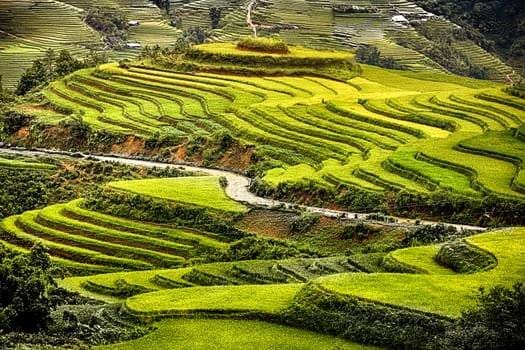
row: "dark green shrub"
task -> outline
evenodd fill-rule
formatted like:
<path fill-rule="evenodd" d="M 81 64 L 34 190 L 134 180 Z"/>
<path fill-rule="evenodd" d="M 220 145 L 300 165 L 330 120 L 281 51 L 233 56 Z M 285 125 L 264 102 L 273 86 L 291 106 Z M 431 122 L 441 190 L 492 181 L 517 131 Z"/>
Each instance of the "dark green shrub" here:
<path fill-rule="evenodd" d="M 55 286 L 49 273 L 51 266 L 51 261 L 45 249 L 41 244 L 36 244 L 29 254 L 10 253 L 4 247 L 0 245 L 0 331 L 21 331 L 34 332 L 47 329 L 50 320 L 50 313 L 54 305 L 48 294 Z"/>
<path fill-rule="evenodd" d="M 464 312 L 460 319 L 441 337 L 437 338 L 435 349 L 455 349 L 490 350 L 516 350 L 525 348 L 525 290 L 522 283 L 515 283 L 512 288 L 505 288 L 501 286 L 497 286 L 488 291 L 481 289 L 478 298 L 478 307 Z"/>
<path fill-rule="evenodd" d="M 371 225 L 367 225 L 362 223 L 350 225 L 345 225 L 341 235 L 343 239 L 360 240 L 368 239 L 375 234 L 379 233 L 381 230 L 377 227 Z"/>
<path fill-rule="evenodd" d="M 292 306 L 282 312 L 281 316 L 282 322 L 297 327 L 310 329 L 322 333 L 336 335 L 359 343 L 383 346 L 389 349 L 430 349 L 434 338 L 439 336 L 444 332 L 450 321 L 433 316 L 409 310 L 392 308 L 376 304 L 364 302 L 348 296 L 344 296 L 323 290 L 314 284 L 309 284 L 300 291 L 293 301 Z"/>
<path fill-rule="evenodd" d="M 250 37 L 242 37 L 237 44 L 237 48 L 243 50 L 271 53 L 278 53 L 282 54 L 289 53 L 289 49 L 285 42 L 278 38 L 274 37 L 256 37 L 258 38 Z"/>
<path fill-rule="evenodd" d="M 413 245 L 434 243 L 443 241 L 452 235 L 456 234 L 456 228 L 452 226 L 448 226 L 443 224 L 437 224 L 433 225 L 421 225 L 417 227 L 414 231 L 408 231 L 403 242 L 407 245 Z"/>
<path fill-rule="evenodd" d="M 487 252 L 478 249 L 470 245 L 463 240 L 443 244 L 435 258 L 436 262 L 453 270 L 459 273 L 472 273 L 487 269 L 496 265 L 497 261 L 496 258 Z"/>
<path fill-rule="evenodd" d="M 290 230 L 293 232 L 304 233 L 306 232 L 319 221 L 319 214 L 313 213 L 303 213 L 295 218 L 294 218 L 292 222 L 290 224 Z"/>

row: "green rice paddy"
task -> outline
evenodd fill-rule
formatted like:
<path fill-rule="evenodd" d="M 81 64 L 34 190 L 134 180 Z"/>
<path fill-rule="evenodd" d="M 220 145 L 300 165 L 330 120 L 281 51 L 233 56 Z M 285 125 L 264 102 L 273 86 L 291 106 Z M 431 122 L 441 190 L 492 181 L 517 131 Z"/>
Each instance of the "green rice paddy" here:
<path fill-rule="evenodd" d="M 169 319 L 153 324 L 158 329 L 144 337 L 131 341 L 111 345 L 95 347 L 99 350 L 146 350 L 193 349 L 197 350 L 212 349 L 229 349 L 233 350 L 242 349 L 258 350 L 287 349 L 307 350 L 328 349 L 371 350 L 379 348 L 357 344 L 333 337 L 295 328 L 258 321 L 242 320 L 185 319 Z"/>
<path fill-rule="evenodd" d="M 109 186 L 116 189 L 142 194 L 171 201 L 186 203 L 228 212 L 242 213 L 248 210 L 243 205 L 228 198 L 221 187 L 219 181 L 219 177 L 205 176 L 199 177 L 183 177 L 168 179 L 160 179 L 134 180 L 122 182 L 111 182 Z"/>

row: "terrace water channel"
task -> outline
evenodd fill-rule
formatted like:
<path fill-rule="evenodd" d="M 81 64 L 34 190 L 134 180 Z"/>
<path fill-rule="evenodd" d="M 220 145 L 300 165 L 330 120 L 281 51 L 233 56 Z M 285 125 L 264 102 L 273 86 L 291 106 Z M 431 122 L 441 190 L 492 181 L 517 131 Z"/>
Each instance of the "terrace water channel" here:
<path fill-rule="evenodd" d="M 0 148 L 0 152 L 4 153 L 37 156 L 60 157 L 68 157 L 78 159 L 88 159 L 109 162 L 115 162 L 133 166 L 154 167 L 159 168 L 174 167 L 181 170 L 204 175 L 225 177 L 227 180 L 227 185 L 225 189 L 226 194 L 233 200 L 255 206 L 270 208 L 281 208 L 286 209 L 297 208 L 296 204 L 260 197 L 249 191 L 249 187 L 251 179 L 243 175 L 231 171 L 184 164 L 166 163 L 115 156 L 99 155 L 88 155 L 77 152 L 68 152 L 43 149 L 24 149 L 20 148 L 12 149 L 5 149 Z M 304 210 L 328 217 L 352 220 L 375 221 L 368 219 L 370 215 L 376 213 L 358 213 L 311 206 L 300 206 Z M 416 221 L 412 219 L 400 218 L 393 218 L 396 223 L 405 225 L 414 224 L 438 224 L 438 222 L 428 221 Z M 467 230 L 484 231 L 487 228 L 477 226 L 458 224 L 445 223 L 439 222 L 443 224 L 453 226 L 459 231 Z"/>

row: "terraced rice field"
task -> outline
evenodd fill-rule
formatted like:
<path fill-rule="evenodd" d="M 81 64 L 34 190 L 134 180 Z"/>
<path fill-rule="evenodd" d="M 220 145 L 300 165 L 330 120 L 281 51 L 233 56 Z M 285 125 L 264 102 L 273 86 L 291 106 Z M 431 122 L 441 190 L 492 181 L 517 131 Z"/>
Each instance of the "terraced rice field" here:
<path fill-rule="evenodd" d="M 171 267 L 178 266 L 194 255 L 195 249 L 202 246 L 221 250 L 228 246 L 215 234 L 174 228 L 124 219 L 88 210 L 81 207 L 82 199 L 65 204 L 59 204 L 4 219 L 0 224 L 5 233 L 1 240 L 8 246 L 19 251 L 26 251 L 36 242 L 41 241 L 48 247 L 51 258 L 71 274 L 88 274 L 93 273 L 132 270 L 146 270 L 161 267 Z"/>
<path fill-rule="evenodd" d="M 237 40 L 242 36 L 251 35 L 253 31 L 246 25 L 246 9 L 250 1 L 244 0 L 239 2 L 203 0 L 193 1 L 170 1 L 170 18 L 150 1 L 106 0 L 85 1 L 73 0 L 18 1 L 5 0 L 0 3 L 0 30 L 10 34 L 0 40 L 0 73 L 4 76 L 3 84 L 10 88 L 15 87 L 20 76 L 30 66 L 32 61 L 43 56 L 48 47 L 57 50 L 68 49 L 76 56 L 82 57 L 88 53 L 87 46 L 103 50 L 102 36 L 88 28 L 81 19 L 86 10 L 92 7 L 112 8 L 126 15 L 128 20 L 138 21 L 140 25 L 130 28 L 128 41 L 150 46 L 170 47 L 177 39 L 183 29 L 198 26 L 209 33 L 209 40 L 215 42 L 225 42 Z M 427 15 L 425 11 L 410 1 L 402 0 L 372 0 L 352 2 L 357 6 L 379 10 L 375 13 L 342 13 L 333 11 L 331 7 L 343 4 L 338 0 L 298 1 L 271 0 L 258 3 L 252 11 L 253 22 L 258 26 L 260 35 L 270 35 L 270 28 L 280 28 L 279 33 L 284 40 L 292 44 L 321 49 L 347 50 L 364 44 L 377 46 L 384 57 L 391 57 L 404 67 L 415 72 L 442 73 L 447 70 L 424 55 L 420 50 L 432 43 L 412 28 L 392 21 L 392 16 L 399 12 L 414 15 Z M 469 57 L 472 62 L 482 67 L 490 67 L 489 76 L 491 80 L 504 81 L 512 69 L 495 57 L 470 41 L 456 42 L 454 48 Z M 140 50 L 104 51 L 111 60 L 133 59 L 138 56 Z M 221 8 L 221 17 L 217 28 L 211 29 L 210 8 Z M 442 20 L 441 26 L 450 28 L 453 24 Z M 173 27 L 169 22 L 176 22 L 179 28 Z M 418 49 L 409 48 L 415 45 Z"/>
<path fill-rule="evenodd" d="M 235 213 L 242 213 L 246 211 L 246 207 L 228 198 L 220 186 L 218 177 L 208 176 L 202 176 L 200 177 L 184 177 L 169 179 L 136 180 L 112 182 L 108 184 L 109 187 L 117 189 L 172 201 L 191 204 L 221 211 Z"/>
<path fill-rule="evenodd" d="M 95 347 L 99 350 L 105 349 L 110 350 L 145 349 L 168 350 L 173 348 L 173 344 L 177 344 L 177 348 L 202 350 L 209 349 L 235 349 L 258 350 L 285 349 L 336 349 L 359 350 L 372 350 L 380 348 L 352 343 L 341 339 L 299 329 L 259 321 L 239 320 L 184 319 L 169 319 L 155 324 L 157 330 L 142 338 L 132 341 L 106 346 Z"/>
<path fill-rule="evenodd" d="M 385 274 L 381 273 L 365 275 L 361 274 L 345 274 L 322 277 L 317 280 L 323 287 L 335 292 L 352 295 L 367 300 L 371 300 L 383 303 L 392 304 L 453 317 L 458 317 L 462 309 L 473 306 L 472 294 L 482 285 L 488 289 L 498 284 L 509 286 L 523 280 L 525 269 L 524 262 L 520 255 L 523 249 L 525 231 L 522 227 L 511 230 L 487 233 L 474 236 L 467 239 L 469 243 L 496 256 L 498 263 L 496 267 L 487 271 L 466 275 L 452 274 L 447 270 L 442 271 L 432 267 L 433 263 L 426 259 L 428 248 L 413 247 L 416 259 L 412 254 L 398 254 L 398 258 L 409 264 L 426 269 L 429 274 Z"/>
<path fill-rule="evenodd" d="M 84 293 L 86 289 L 96 291 L 100 298 L 114 290 L 119 281 L 142 288 L 142 292 L 124 301 L 127 312 L 142 318 L 181 316 L 196 313 L 204 315 L 245 313 L 278 313 L 289 305 L 294 296 L 310 281 L 328 291 L 354 296 L 363 300 L 437 314 L 449 317 L 458 317 L 460 312 L 474 303 L 472 296 L 480 286 L 488 288 L 499 284 L 509 286 L 523 280 L 525 265 L 520 257 L 525 239 L 523 228 L 512 229 L 475 235 L 466 239 L 469 244 L 493 255 L 498 260 L 495 267 L 471 274 L 459 274 L 437 264 L 433 258 L 437 253 L 439 246 L 430 246 L 407 248 L 390 253 L 390 257 L 407 266 L 411 266 L 419 272 L 415 274 L 385 273 L 361 273 L 355 266 L 351 271 L 348 258 L 305 259 L 274 261 L 253 261 L 207 264 L 191 268 L 110 274 L 65 279 L 61 284 Z M 199 269 L 201 274 L 199 281 L 192 269 Z M 272 283 L 262 285 L 265 278 Z M 204 282 L 214 280 L 213 286 Z M 304 276 L 300 282 L 297 276 Z"/>
<path fill-rule="evenodd" d="M 172 45 L 180 34 L 180 30 L 170 26 L 159 9 L 150 1 L 103 0 L 89 1 L 66 0 L 62 1 L 46 0 L 39 1 L 31 0 L 16 1 L 12 0 L 2 0 L 0 4 L 0 31 L 7 34 L 0 36 L 0 73 L 3 77 L 2 84 L 8 88 L 15 88 L 23 72 L 30 67 L 33 61 L 43 57 L 47 49 L 58 51 L 66 49 L 77 57 L 85 57 L 89 52 L 89 47 L 102 52 L 104 45 L 101 35 L 88 27 L 83 21 L 82 17 L 87 9 L 94 7 L 102 7 L 116 9 L 126 15 L 129 20 L 139 21 L 140 25 L 130 28 L 128 41 L 137 42 L 143 45 L 166 47 Z M 110 60 L 135 59 L 139 54 L 141 50 L 109 51 L 103 51 Z"/>
<path fill-rule="evenodd" d="M 343 82 L 309 75 L 297 76 L 249 76 L 222 74 L 173 72 L 158 69 L 143 62 L 125 69 L 113 64 L 104 65 L 97 70 L 82 70 L 66 80 L 54 83 L 43 93 L 50 102 L 84 115 L 84 121 L 96 129 L 106 129 L 119 133 L 141 135 L 146 138 L 156 133 L 173 135 L 182 142 L 193 135 L 211 135 L 222 130 L 249 144 L 255 145 L 264 156 L 279 165 L 267 172 L 265 180 L 276 186 L 281 182 L 299 182 L 307 179 L 329 186 L 344 184 L 378 192 L 403 189 L 423 193 L 444 189 L 464 196 L 477 197 L 491 193 L 523 199 L 521 161 L 524 157 L 522 147 L 514 147 L 512 159 L 503 157 L 478 143 L 475 149 L 460 146 L 463 141 L 487 132 L 506 133 L 520 126 L 525 120 L 525 102 L 502 92 L 500 84 L 446 75 L 389 71 L 363 65 L 362 75 Z M 198 49 L 205 52 L 226 55 L 244 55 L 231 44 L 207 44 Z M 316 55 L 316 51 L 297 48 L 292 55 L 306 59 Z M 340 53 L 340 59 L 351 58 L 345 53 Z M 256 61 L 265 54 L 255 54 Z M 521 141 L 513 139 L 514 144 L 519 145 Z"/>

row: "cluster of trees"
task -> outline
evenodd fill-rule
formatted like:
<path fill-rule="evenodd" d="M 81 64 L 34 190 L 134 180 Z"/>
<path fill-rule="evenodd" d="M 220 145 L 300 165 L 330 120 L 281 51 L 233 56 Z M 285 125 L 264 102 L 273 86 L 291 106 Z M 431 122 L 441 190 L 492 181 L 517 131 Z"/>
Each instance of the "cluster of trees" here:
<path fill-rule="evenodd" d="M 128 25 L 128 21 L 124 14 L 119 13 L 114 9 L 97 8 L 95 7 L 88 10 L 85 17 L 85 23 L 97 31 L 109 36 L 118 36 L 122 38 L 127 38 Z"/>
<path fill-rule="evenodd" d="M 50 258 L 42 245 L 38 244 L 32 248 L 30 254 L 21 254 L 8 251 L 0 244 L 0 332 L 19 331 L 36 332 L 47 328 L 51 320 L 50 314 L 57 301 L 50 297 L 50 293 L 55 287 L 50 271 L 52 266 Z"/>
<path fill-rule="evenodd" d="M 58 53 L 52 49 L 48 49 L 43 58 L 37 59 L 33 62 L 32 66 L 22 75 L 16 89 L 16 95 L 23 95 L 35 88 L 65 76 L 79 69 L 96 66 L 96 65 L 107 62 L 105 55 L 92 51 L 83 59 L 74 58 L 68 50 L 62 50 Z"/>
<path fill-rule="evenodd" d="M 360 63 L 374 65 L 385 68 L 390 69 L 401 69 L 402 67 L 398 65 L 392 57 L 381 57 L 381 51 L 376 47 L 367 45 L 363 45 L 358 48 L 356 52 L 355 60 Z"/>

